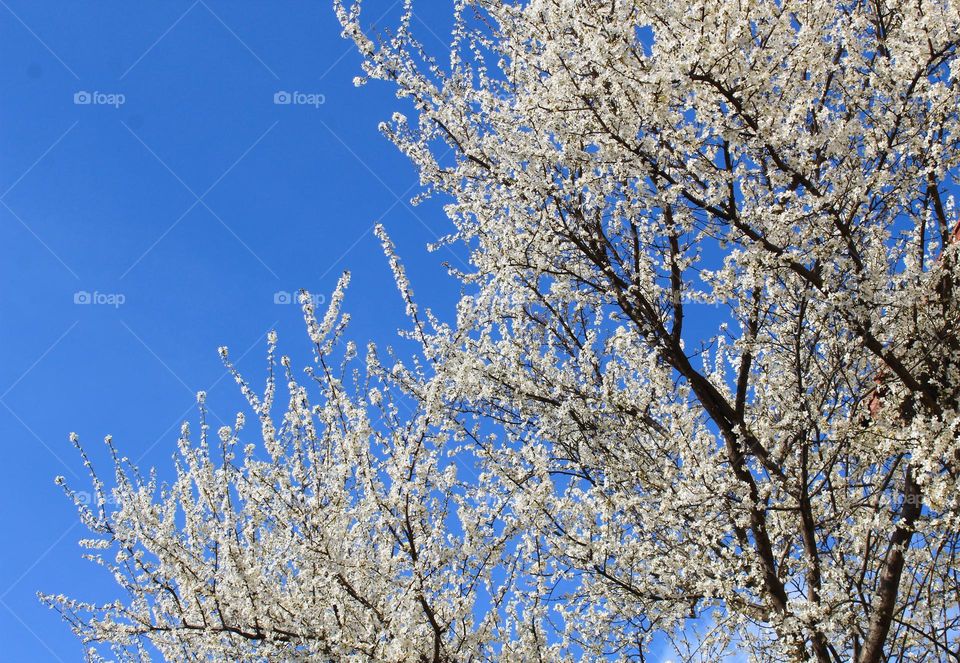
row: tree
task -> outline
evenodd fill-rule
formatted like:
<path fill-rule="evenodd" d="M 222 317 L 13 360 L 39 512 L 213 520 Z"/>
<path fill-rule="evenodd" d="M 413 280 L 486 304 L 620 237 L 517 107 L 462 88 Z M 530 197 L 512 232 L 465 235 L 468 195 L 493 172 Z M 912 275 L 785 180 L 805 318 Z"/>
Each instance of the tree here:
<path fill-rule="evenodd" d="M 215 460 L 204 434 L 196 448 L 183 442 L 177 481 L 163 492 L 118 469 L 115 511 L 82 509 L 85 521 L 118 556 L 110 565 L 132 598 L 105 608 L 52 599 L 87 640 L 136 645 L 144 635 L 170 657 L 474 660 L 645 659 L 658 637 L 685 660 L 716 660 L 739 650 L 758 660 L 960 660 L 958 279 L 957 214 L 960 7 L 953 0 L 809 2 L 546 0 L 457 2 L 449 64 L 441 67 L 415 38 L 409 1 L 393 34 L 368 34 L 358 6 L 336 1 L 339 19 L 364 56 L 365 78 L 391 81 L 416 110 L 414 122 L 398 113 L 382 129 L 416 165 L 427 192 L 446 197 L 455 241 L 470 251 L 454 325 L 420 314 L 387 237 L 381 232 L 423 354 L 420 362 L 383 368 L 373 348 L 349 389 L 328 364 L 343 289 L 321 325 L 305 303 L 308 328 L 317 350 L 318 406 L 288 372 L 291 399 L 280 428 L 271 419 L 273 380 L 259 399 L 241 382 L 261 423 L 266 461 L 251 450 L 235 459 L 236 430 L 221 430 L 223 461 Z"/>

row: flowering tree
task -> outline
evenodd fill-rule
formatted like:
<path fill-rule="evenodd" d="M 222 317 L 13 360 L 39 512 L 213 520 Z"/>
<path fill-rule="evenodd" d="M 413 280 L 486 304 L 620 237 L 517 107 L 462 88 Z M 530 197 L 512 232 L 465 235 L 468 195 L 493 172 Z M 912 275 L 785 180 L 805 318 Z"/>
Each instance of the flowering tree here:
<path fill-rule="evenodd" d="M 349 318 L 339 311 L 348 276 L 343 277 L 322 320 L 316 319 L 310 295 L 301 298 L 316 361 L 305 373 L 317 387 L 320 403 L 312 403 L 306 386 L 297 381 L 287 356 L 279 360 L 289 401 L 278 427 L 271 414 L 276 391 L 276 334 L 269 335 L 268 378 L 262 395 L 255 392 L 230 362 L 227 347 L 219 350 L 256 416 L 263 447 L 239 444 L 246 418 L 240 413 L 233 427 L 221 427 L 213 440 L 206 422 L 205 394 L 198 395 L 201 414 L 199 440 L 191 444 L 189 426 L 182 428 L 175 481 L 162 487 L 117 455 L 111 439 L 106 438 L 115 460 L 115 485 L 109 493 L 80 448 L 93 480 L 92 499 L 67 487 L 94 539 L 83 542 L 95 560 L 109 568 L 130 599 L 105 606 L 45 595 L 87 644 L 109 643 L 122 661 L 150 658 L 146 640 L 168 660 L 435 660 L 491 642 L 500 626 L 495 611 L 474 621 L 468 617 L 478 586 L 489 585 L 497 546 L 488 549 L 468 544 L 479 523 L 452 531 L 448 524 L 462 500 L 455 495 L 453 466 L 437 462 L 447 427 L 423 405 L 398 401 L 397 386 L 406 373 L 401 366 L 385 371 L 371 346 L 361 371 L 347 371 L 356 358 L 356 348 L 348 342 L 339 368 L 330 360 Z M 89 658 L 100 661 L 100 650 L 93 646 Z"/>
<path fill-rule="evenodd" d="M 363 371 L 333 371 L 329 358 L 339 327 L 340 288 L 322 324 L 305 303 L 320 394 L 315 404 L 288 370 L 290 402 L 279 428 L 272 420 L 273 373 L 262 397 L 239 381 L 260 421 L 263 445 L 235 455 L 239 425 L 220 431 L 220 452 L 212 454 L 204 428 L 197 446 L 183 442 L 176 482 L 163 490 L 118 463 L 114 510 L 98 504 L 80 511 L 130 598 L 104 607 L 51 598 L 85 639 L 136 651 L 146 637 L 169 658 L 354 658 L 360 660 L 555 660 L 584 657 L 642 660 L 663 645 L 685 660 L 715 660 L 739 651 L 759 660 L 960 660 L 960 414 L 957 212 L 960 7 L 955 0 L 808 2 L 550 0 L 457 2 L 449 64 L 439 65 L 415 39 L 410 2 L 391 35 L 368 34 L 358 5 L 336 1 L 337 16 L 364 56 L 365 79 L 390 80 L 417 110 L 414 122 L 399 114 L 381 128 L 416 165 L 427 192 L 445 196 L 454 230 L 445 241 L 463 243 L 471 255 L 454 326 L 420 314 L 388 239 L 381 234 L 423 355 L 419 363 L 384 367 L 371 347 Z"/>

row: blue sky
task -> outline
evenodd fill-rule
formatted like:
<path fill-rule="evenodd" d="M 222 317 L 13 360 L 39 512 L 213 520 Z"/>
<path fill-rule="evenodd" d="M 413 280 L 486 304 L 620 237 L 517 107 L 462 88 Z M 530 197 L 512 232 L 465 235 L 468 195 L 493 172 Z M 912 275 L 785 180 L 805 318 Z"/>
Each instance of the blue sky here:
<path fill-rule="evenodd" d="M 107 573 L 81 558 L 77 541 L 83 534 L 73 508 L 52 481 L 61 474 L 80 490 L 88 487 L 80 460 L 67 439 L 76 430 L 102 473 L 110 470 L 101 439 L 109 432 L 128 457 L 168 470 L 181 420 L 196 420 L 194 392 L 207 389 L 210 408 L 227 420 L 242 405 L 234 383 L 225 377 L 215 348 L 227 344 L 242 370 L 260 380 L 266 331 L 277 328 L 283 352 L 295 355 L 307 349 L 298 307 L 278 302 L 301 287 L 328 294 L 344 268 L 354 274 L 346 305 L 353 316 L 351 338 L 389 344 L 404 321 L 403 308 L 371 226 L 383 221 L 405 260 L 418 300 L 448 312 L 458 291 L 441 264 L 450 254 L 429 254 L 424 246 L 448 229 L 438 200 L 411 209 L 407 201 L 417 191 L 415 169 L 376 130 L 400 105 L 387 85 L 352 86 L 360 59 L 342 38 L 329 1 L 173 0 L 158 2 L 0 0 L 0 260 L 0 434 L 4 448 L 0 497 L 5 543 L 0 550 L 0 661 L 79 660 L 82 649 L 56 614 L 38 604 L 37 590 L 96 600 L 114 597 Z M 423 40 L 442 49 L 450 3 L 431 3 L 418 9 Z M 369 20 L 385 12 L 385 26 L 398 14 L 398 3 L 378 0 L 365 9 Z M 287 92 L 294 103 L 273 103 L 278 92 Z"/>

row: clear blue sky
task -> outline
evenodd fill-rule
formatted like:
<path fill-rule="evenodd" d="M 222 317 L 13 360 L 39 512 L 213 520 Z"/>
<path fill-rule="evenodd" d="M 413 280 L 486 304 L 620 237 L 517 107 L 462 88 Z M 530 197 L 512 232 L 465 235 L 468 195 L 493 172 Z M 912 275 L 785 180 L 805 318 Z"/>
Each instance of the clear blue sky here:
<path fill-rule="evenodd" d="M 101 439 L 110 432 L 125 455 L 169 471 L 180 421 L 195 420 L 194 392 L 207 389 L 211 410 L 229 420 L 241 404 L 234 383 L 225 377 L 215 348 L 227 344 L 242 369 L 258 381 L 263 374 L 265 332 L 276 327 L 284 353 L 297 355 L 307 344 L 297 306 L 274 303 L 277 294 L 302 288 L 329 294 L 343 268 L 354 273 L 346 308 L 354 315 L 351 338 L 389 343 L 403 322 L 402 306 L 371 227 L 379 219 L 387 226 L 407 264 L 418 300 L 447 313 L 458 290 L 441 265 L 451 254 L 428 254 L 424 245 L 449 229 L 438 201 L 409 208 L 417 177 L 411 165 L 376 130 L 399 104 L 386 84 L 352 87 L 360 59 L 340 34 L 329 1 L 172 0 L 132 4 L 113 0 L 0 0 L 0 388 L 0 439 L 4 445 L 0 484 L 3 536 L 0 557 L 0 661 L 80 660 L 82 649 L 56 614 L 38 604 L 36 591 L 61 592 L 81 599 L 112 599 L 115 589 L 106 572 L 81 558 L 77 539 L 83 535 L 73 508 L 52 480 L 62 474 L 80 490 L 88 487 L 80 461 L 67 439 L 76 430 L 102 473 L 110 470 Z M 451 3 L 431 1 L 418 9 L 423 40 L 441 49 Z M 397 16 L 398 3 L 368 0 L 368 21 L 385 11 L 384 26 Z M 274 104 L 276 92 L 303 93 L 293 101 L 325 103 Z"/>

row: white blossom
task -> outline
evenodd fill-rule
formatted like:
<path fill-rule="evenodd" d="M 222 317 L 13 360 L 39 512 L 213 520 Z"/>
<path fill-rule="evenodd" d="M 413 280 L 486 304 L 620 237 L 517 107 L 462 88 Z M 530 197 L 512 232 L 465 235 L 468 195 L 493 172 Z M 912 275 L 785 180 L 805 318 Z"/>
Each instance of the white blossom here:
<path fill-rule="evenodd" d="M 454 321 L 446 325 L 417 307 L 404 268 L 384 228 L 376 228 L 422 351 L 420 358 L 383 357 L 370 345 L 362 369 L 332 359 L 345 329 L 343 278 L 320 320 L 308 295 L 300 298 L 315 359 L 304 385 L 281 359 L 289 399 L 282 417 L 274 414 L 274 335 L 269 338 L 269 380 L 261 395 L 223 357 L 261 424 L 259 443 L 240 442 L 242 419 L 210 449 L 201 410 L 200 441 L 183 432 L 175 481 L 165 486 L 117 461 L 111 506 L 78 504 L 82 520 L 100 540 L 89 544 L 93 558 L 113 571 L 127 598 L 101 606 L 48 595 L 87 643 L 108 643 L 130 658 L 145 657 L 145 639 L 170 659 L 261 660 L 650 660 L 655 637 L 667 642 L 678 660 L 717 660 L 740 653 L 758 661 L 955 660 L 960 632 L 960 492 L 960 363 L 956 189 L 960 156 L 960 6 L 953 0 L 853 2 L 532 0 L 457 0 L 447 68 L 420 44 L 409 0 L 395 31 L 368 36 L 359 3 L 334 2 L 344 32 L 364 55 L 363 79 L 390 81 L 416 110 L 381 127 L 418 168 L 425 194 L 443 197 L 452 229 L 445 242 L 469 253 L 469 269 L 451 271 L 464 287 Z"/>

